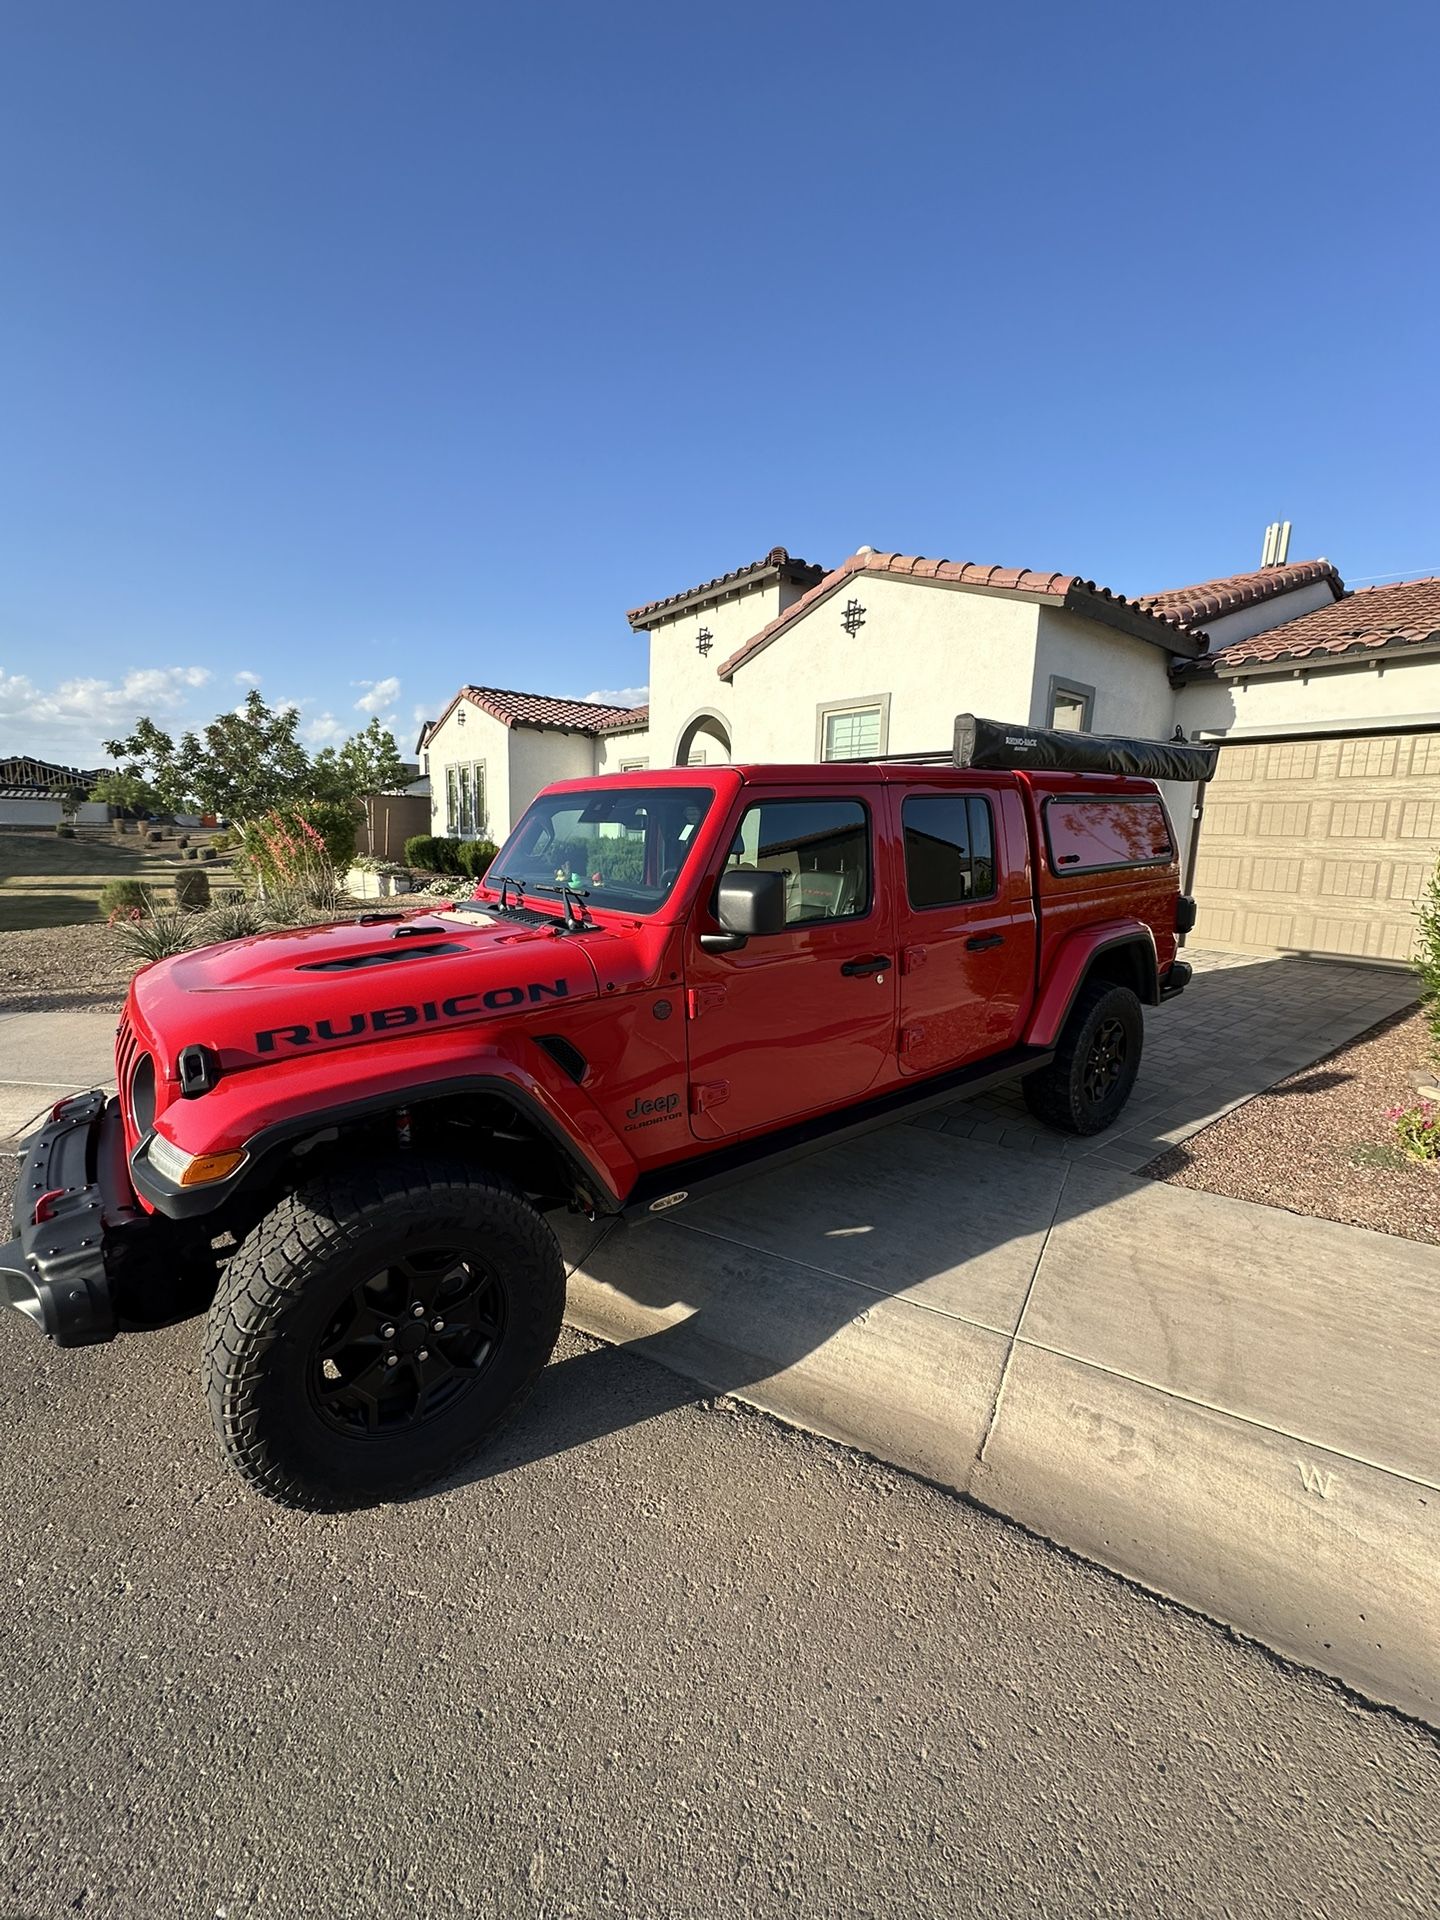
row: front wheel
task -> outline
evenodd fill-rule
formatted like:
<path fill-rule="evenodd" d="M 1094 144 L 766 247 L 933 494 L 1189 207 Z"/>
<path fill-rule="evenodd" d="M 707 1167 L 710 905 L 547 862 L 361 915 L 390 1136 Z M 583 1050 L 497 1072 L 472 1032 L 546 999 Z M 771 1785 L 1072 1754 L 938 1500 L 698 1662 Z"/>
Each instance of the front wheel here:
<path fill-rule="evenodd" d="M 559 1336 L 564 1297 L 564 1267 L 555 1238 L 541 1216 L 501 1178 L 457 1161 L 406 1157 L 321 1176 L 277 1203 L 232 1256 L 210 1312 L 205 1354 L 206 1397 L 228 1461 L 258 1490 L 282 1505 L 333 1511 L 405 1496 L 452 1471 L 482 1447 L 527 1395 Z"/>
<path fill-rule="evenodd" d="M 1022 1092 L 1031 1113 L 1051 1127 L 1074 1134 L 1091 1135 L 1111 1125 L 1127 1102 L 1138 1072 L 1143 1041 L 1143 1016 L 1139 1000 L 1131 990 L 1100 979 L 1082 987 L 1070 1011 L 1051 1065 L 1023 1079 Z"/>

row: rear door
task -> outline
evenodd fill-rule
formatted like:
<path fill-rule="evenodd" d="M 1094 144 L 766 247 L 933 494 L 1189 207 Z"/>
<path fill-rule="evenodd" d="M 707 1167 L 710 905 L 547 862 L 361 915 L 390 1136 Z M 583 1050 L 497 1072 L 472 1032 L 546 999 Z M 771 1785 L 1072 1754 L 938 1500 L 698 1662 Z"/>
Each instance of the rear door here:
<path fill-rule="evenodd" d="M 1020 796 L 1012 786 L 928 789 L 919 784 L 891 790 L 903 858 L 899 1065 L 905 1074 L 935 1073 L 1017 1044 L 1033 991 L 1036 933 L 1026 825 Z"/>
<path fill-rule="evenodd" d="M 852 795 L 781 790 L 760 795 L 748 789 L 722 864 L 711 874 L 688 931 L 686 960 L 691 1128 L 698 1139 L 713 1140 L 794 1120 L 859 1099 L 893 1068 L 897 999 L 894 934 L 889 904 L 882 896 L 877 871 L 877 824 L 870 800 L 883 800 L 882 790 L 871 786 Z M 704 951 L 698 933 L 716 928 L 708 907 L 722 870 L 775 869 L 786 875 L 786 929 L 728 954 Z"/>

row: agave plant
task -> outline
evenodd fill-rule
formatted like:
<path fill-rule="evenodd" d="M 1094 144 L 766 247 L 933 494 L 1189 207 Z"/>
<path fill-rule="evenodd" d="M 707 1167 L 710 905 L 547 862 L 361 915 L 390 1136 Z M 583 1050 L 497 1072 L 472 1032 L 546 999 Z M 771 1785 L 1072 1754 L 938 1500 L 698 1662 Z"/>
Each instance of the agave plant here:
<path fill-rule="evenodd" d="M 242 938 L 259 932 L 266 924 L 265 912 L 260 902 L 248 898 L 236 890 L 231 890 L 236 896 L 220 903 L 203 916 L 201 923 L 201 936 L 206 943 L 215 943 Z"/>
<path fill-rule="evenodd" d="M 143 963 L 149 963 L 192 949 L 197 943 L 199 931 L 196 917 L 179 911 L 157 911 L 148 918 L 116 918 L 112 923 L 115 936 L 126 951 Z"/>

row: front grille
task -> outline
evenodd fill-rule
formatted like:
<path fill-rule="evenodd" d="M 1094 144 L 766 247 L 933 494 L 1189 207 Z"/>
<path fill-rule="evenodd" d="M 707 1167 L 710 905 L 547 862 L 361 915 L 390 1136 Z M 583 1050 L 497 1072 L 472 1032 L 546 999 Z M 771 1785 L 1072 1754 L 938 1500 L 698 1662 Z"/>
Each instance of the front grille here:
<path fill-rule="evenodd" d="M 125 1125 L 127 1147 L 133 1147 L 138 1134 L 134 1119 L 131 1095 L 131 1079 L 139 1050 L 139 1043 L 127 1014 L 123 1012 L 117 1033 L 115 1057 L 117 1090 L 119 1094 Z"/>

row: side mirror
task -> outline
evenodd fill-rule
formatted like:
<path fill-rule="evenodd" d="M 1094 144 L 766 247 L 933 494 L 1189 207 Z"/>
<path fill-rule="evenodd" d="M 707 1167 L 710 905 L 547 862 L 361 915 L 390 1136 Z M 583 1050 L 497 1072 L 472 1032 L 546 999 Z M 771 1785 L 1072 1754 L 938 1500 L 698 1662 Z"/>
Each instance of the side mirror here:
<path fill-rule="evenodd" d="M 785 876 L 781 871 L 727 872 L 720 878 L 713 901 L 713 913 L 723 931 L 719 933 L 701 933 L 699 942 L 704 950 L 714 952 L 734 951 L 744 946 L 750 938 L 779 934 L 784 930 L 786 909 Z"/>

